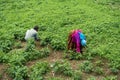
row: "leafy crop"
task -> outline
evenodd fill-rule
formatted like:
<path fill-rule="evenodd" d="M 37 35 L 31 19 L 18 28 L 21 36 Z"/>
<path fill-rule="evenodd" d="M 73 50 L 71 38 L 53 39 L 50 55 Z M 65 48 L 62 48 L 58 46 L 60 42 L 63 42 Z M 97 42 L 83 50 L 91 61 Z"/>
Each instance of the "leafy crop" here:
<path fill-rule="evenodd" d="M 92 76 L 91 77 L 86 80 L 96 80 L 96 78 Z"/>
<path fill-rule="evenodd" d="M 69 52 L 65 52 L 64 55 L 65 57 L 70 59 L 71 60 L 79 60 L 84 58 L 84 57 L 81 53 L 77 53 L 73 51 L 67 51 Z"/>
<path fill-rule="evenodd" d="M 119 73 L 120 69 L 120 59 L 116 56 L 119 56 L 119 54 L 113 55 L 113 53 L 110 57 L 110 55 L 106 56 L 109 57 L 109 65 L 111 72 L 115 74 Z"/>
<path fill-rule="evenodd" d="M 25 38 L 25 30 L 23 29 L 19 29 L 21 30 L 15 30 L 13 34 L 14 35 L 14 39 L 20 40 L 21 41 L 25 41 L 24 36 Z"/>
<path fill-rule="evenodd" d="M 31 39 L 27 40 L 27 45 L 25 51 L 27 52 L 31 52 L 35 49 L 35 45 L 34 40 L 32 37 Z"/>
<path fill-rule="evenodd" d="M 4 53 L 0 51 L 0 63 L 4 62 L 5 61 L 4 56 L 5 58 L 5 54 Z"/>
<path fill-rule="evenodd" d="M 40 53 L 42 57 L 46 57 L 50 55 L 50 49 L 47 47 L 43 48 L 40 50 Z"/>
<path fill-rule="evenodd" d="M 12 41 L 14 40 L 6 40 L 8 39 L 4 40 L 4 39 L 0 41 L 0 48 L 3 52 L 8 53 L 11 49 L 12 51 L 12 46 L 14 42 Z"/>
<path fill-rule="evenodd" d="M 54 78 L 50 78 L 47 80 L 64 80 L 60 78 L 52 77 Z"/>
<path fill-rule="evenodd" d="M 102 79 L 104 80 L 117 80 L 117 76 L 108 76 L 104 78 Z"/>
<path fill-rule="evenodd" d="M 82 80 L 82 76 L 80 71 L 78 70 L 79 71 L 75 71 L 73 75 L 73 80 Z"/>
<path fill-rule="evenodd" d="M 50 54 L 50 50 L 46 47 L 40 50 L 37 50 L 33 48 L 28 52 L 23 52 L 23 54 L 22 54 L 25 58 L 27 61 L 32 60 L 38 59 L 39 58 L 48 57 Z"/>
<path fill-rule="evenodd" d="M 46 74 L 50 69 L 49 64 L 46 62 L 37 62 L 35 65 L 30 68 L 30 72 L 29 76 L 30 80 L 43 80 L 44 78 L 43 79 L 43 74 Z"/>
<path fill-rule="evenodd" d="M 88 60 L 81 64 L 79 69 L 86 73 L 85 77 L 85 78 L 90 76 L 86 76 L 88 75 L 99 74 L 94 78 L 90 78 L 90 80 L 94 80 L 98 77 L 106 77 L 102 80 L 117 80 L 118 77 L 119 79 L 120 65 L 120 43 L 119 45 L 120 39 L 120 35 L 119 37 L 120 29 L 120 0 L 15 0 L 0 0 L 0 63 L 10 65 L 9 71 L 8 71 L 10 76 L 11 74 L 12 79 L 16 80 L 27 80 L 28 78 L 26 79 L 27 73 L 25 66 L 24 66 L 26 62 L 41 58 L 46 57 L 47 57 L 51 54 L 51 50 L 55 51 L 60 50 L 60 52 L 67 51 L 67 40 L 69 32 L 74 29 L 81 29 L 84 34 L 86 35 L 87 45 L 82 55 L 71 52 L 65 53 L 69 59 L 72 59 L 77 60 L 76 63 L 82 60 Z M 25 44 L 27 43 L 27 46 L 22 46 L 24 40 L 25 34 L 25 32 L 29 29 L 34 27 L 36 25 L 40 26 L 39 27 L 38 36 L 40 39 L 40 46 L 44 46 L 45 48 L 41 50 L 36 49 L 34 42 L 34 40 L 28 40 Z M 53 68 L 58 74 L 73 76 L 69 78 L 76 79 L 80 79 L 79 73 L 75 73 L 72 69 L 71 71 L 71 66 L 66 62 L 55 62 L 56 66 L 55 64 Z M 113 73 L 107 74 L 106 75 L 106 76 L 101 75 L 104 68 L 108 68 Z M 31 72 L 31 76 L 33 75 L 36 77 L 30 78 L 35 80 L 39 77 L 35 76 L 40 73 L 35 73 L 35 74 Z M 95 64 L 92 64 L 99 56 L 102 61 L 95 62 Z M 40 75 L 38 80 L 43 79 L 44 79 L 43 74 L 42 76 Z M 103 65 L 104 62 L 103 57 L 106 61 L 107 60 L 106 64 Z M 87 74 L 87 73 L 91 73 L 89 72 L 93 72 L 93 74 Z M 51 49 L 47 48 L 48 44 Z M 56 75 L 55 78 L 51 78 L 57 80 Z M 116 76 L 111 76 L 111 74 L 113 74 Z M 81 73 L 83 77 L 84 79 L 84 75 Z M 67 59 L 67 60 L 71 62 L 72 61 Z M 63 60 L 66 58 L 62 58 Z M 75 74 L 77 75 L 72 75 Z"/>
<path fill-rule="evenodd" d="M 13 77 L 13 80 L 25 80 L 26 79 L 28 75 L 27 74 L 27 67 L 26 66 L 22 66 L 10 65 L 8 69 L 7 68 L 7 72 L 12 79 Z"/>
<path fill-rule="evenodd" d="M 100 60 L 99 60 L 95 62 L 96 66 L 99 66 L 100 67 L 104 65 L 104 63 Z"/>
<path fill-rule="evenodd" d="M 56 61 L 53 65 L 53 69 L 55 73 L 59 73 L 63 74 L 67 76 L 72 76 L 73 72 L 72 74 L 72 68 L 71 68 L 69 63 L 65 61 Z"/>
<path fill-rule="evenodd" d="M 96 74 L 100 75 L 104 73 L 103 69 L 99 67 L 95 67 L 95 69 L 93 70 Z"/>
<path fill-rule="evenodd" d="M 84 72 L 89 73 L 93 71 L 93 64 L 89 61 L 84 61 L 84 62 L 80 64 L 80 70 Z"/>
<path fill-rule="evenodd" d="M 21 42 L 17 42 L 15 43 L 14 44 L 14 48 L 22 48 Z"/>
<path fill-rule="evenodd" d="M 53 34 L 48 32 L 45 33 L 41 35 L 40 36 L 41 39 L 40 44 L 41 46 L 45 46 L 51 43 L 52 37 L 53 39 Z"/>
<path fill-rule="evenodd" d="M 9 56 L 8 63 L 12 65 L 17 65 L 15 66 L 19 65 L 17 66 L 21 65 L 20 66 L 26 63 L 26 59 L 24 58 L 25 57 L 19 54 L 11 54 L 13 55 L 9 54 L 10 55 L 12 56 Z"/>
<path fill-rule="evenodd" d="M 65 50 L 65 42 L 64 42 L 62 37 L 59 37 L 59 35 L 57 35 L 53 37 L 55 38 L 53 40 L 52 38 L 51 44 L 52 48 L 56 50 Z"/>

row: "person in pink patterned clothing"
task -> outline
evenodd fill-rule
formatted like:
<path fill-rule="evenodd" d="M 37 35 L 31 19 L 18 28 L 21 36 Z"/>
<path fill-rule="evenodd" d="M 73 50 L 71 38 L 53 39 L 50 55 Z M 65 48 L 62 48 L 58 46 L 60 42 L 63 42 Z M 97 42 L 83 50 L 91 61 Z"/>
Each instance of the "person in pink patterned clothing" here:
<path fill-rule="evenodd" d="M 82 51 L 83 45 L 82 47 L 81 42 L 82 40 L 80 38 L 80 33 L 82 33 L 82 31 L 78 29 L 74 30 L 73 30 L 69 33 L 68 40 L 68 50 L 71 50 L 75 51 L 79 53 L 79 52 L 82 53 Z"/>

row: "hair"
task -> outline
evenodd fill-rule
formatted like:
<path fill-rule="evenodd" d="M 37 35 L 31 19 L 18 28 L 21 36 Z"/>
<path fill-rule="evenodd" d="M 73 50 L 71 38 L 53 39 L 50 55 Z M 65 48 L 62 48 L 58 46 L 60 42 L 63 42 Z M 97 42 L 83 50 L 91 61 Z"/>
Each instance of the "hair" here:
<path fill-rule="evenodd" d="M 34 30 L 38 31 L 39 27 L 38 26 L 34 26 Z"/>

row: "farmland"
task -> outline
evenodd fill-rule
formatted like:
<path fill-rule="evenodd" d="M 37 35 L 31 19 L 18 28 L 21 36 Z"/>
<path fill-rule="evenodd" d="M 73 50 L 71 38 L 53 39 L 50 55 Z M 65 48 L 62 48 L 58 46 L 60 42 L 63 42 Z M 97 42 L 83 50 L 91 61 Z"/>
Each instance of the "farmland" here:
<path fill-rule="evenodd" d="M 120 39 L 120 0 L 15 0 L 0 0 L 0 80 L 120 80 L 120 43 L 119 45 Z M 84 50 L 83 54 L 72 52 L 74 51 L 67 51 L 67 39 L 69 32 L 74 29 L 81 29 L 86 36 L 87 40 L 87 46 Z M 27 30 L 34 27 L 35 25 L 39 26 L 38 36 L 40 39 L 40 41 L 35 41 L 31 39 L 25 42 L 24 37 Z"/>

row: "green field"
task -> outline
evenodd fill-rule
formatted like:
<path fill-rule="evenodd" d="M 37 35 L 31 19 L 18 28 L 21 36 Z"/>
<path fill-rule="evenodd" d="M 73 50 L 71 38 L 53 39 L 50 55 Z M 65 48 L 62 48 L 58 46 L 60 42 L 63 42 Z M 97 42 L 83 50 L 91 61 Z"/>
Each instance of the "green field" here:
<path fill-rule="evenodd" d="M 120 36 L 120 0 L 15 0 L 0 0 L 0 80 L 120 80 Z M 69 32 L 74 29 L 81 29 L 86 36 L 87 40 L 87 47 L 84 51 L 82 55 L 71 51 L 67 53 L 67 39 Z M 24 41 L 25 32 L 29 29 L 35 27 L 33 26 L 38 25 L 39 27 L 38 37 L 40 38 L 40 42 L 34 42 L 32 39 L 27 42 Z"/>

